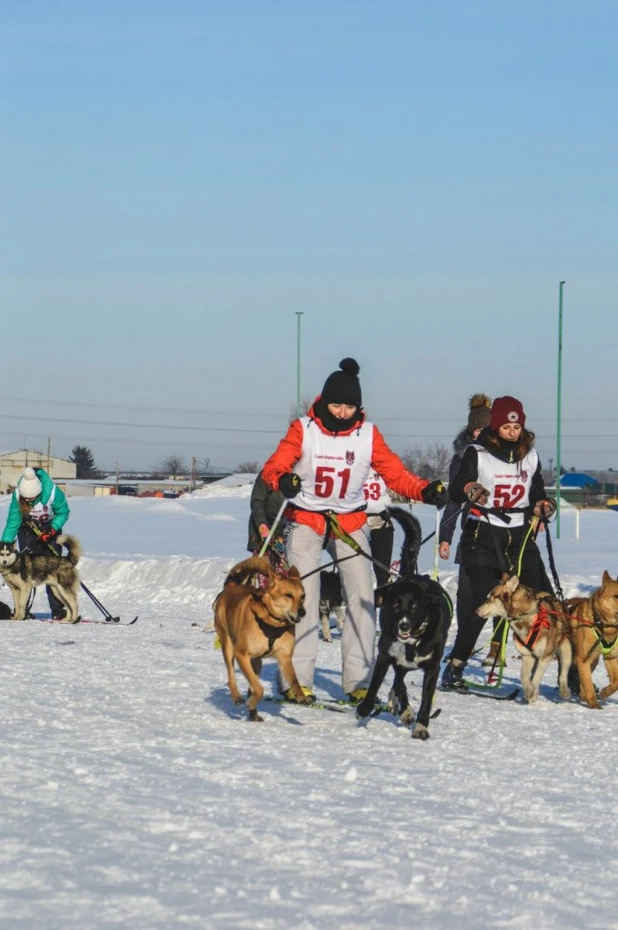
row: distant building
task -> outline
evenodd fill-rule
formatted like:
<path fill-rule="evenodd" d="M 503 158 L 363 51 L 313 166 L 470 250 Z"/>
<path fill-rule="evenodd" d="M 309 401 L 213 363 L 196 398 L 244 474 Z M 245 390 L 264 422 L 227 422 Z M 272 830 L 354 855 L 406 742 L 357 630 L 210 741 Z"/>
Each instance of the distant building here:
<path fill-rule="evenodd" d="M 561 475 L 560 482 L 561 488 L 573 488 L 580 489 L 588 487 L 592 488 L 601 489 L 600 483 L 588 473 L 578 472 L 571 472 Z"/>
<path fill-rule="evenodd" d="M 0 451 L 0 494 L 12 493 L 25 467 L 44 468 L 53 480 L 62 488 L 65 482 L 76 477 L 76 465 L 68 460 L 37 451 L 31 450 L 15 450 L 11 451 Z"/>

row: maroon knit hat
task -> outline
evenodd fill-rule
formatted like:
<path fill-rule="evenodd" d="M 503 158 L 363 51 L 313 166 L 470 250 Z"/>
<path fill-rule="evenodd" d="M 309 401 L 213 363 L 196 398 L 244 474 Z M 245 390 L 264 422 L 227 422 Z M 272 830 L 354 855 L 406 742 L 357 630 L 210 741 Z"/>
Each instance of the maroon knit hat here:
<path fill-rule="evenodd" d="M 521 402 L 512 396 L 497 397 L 493 402 L 491 409 L 490 429 L 497 430 L 502 426 L 508 424 L 520 424 L 522 428 L 525 428 L 526 417 Z"/>

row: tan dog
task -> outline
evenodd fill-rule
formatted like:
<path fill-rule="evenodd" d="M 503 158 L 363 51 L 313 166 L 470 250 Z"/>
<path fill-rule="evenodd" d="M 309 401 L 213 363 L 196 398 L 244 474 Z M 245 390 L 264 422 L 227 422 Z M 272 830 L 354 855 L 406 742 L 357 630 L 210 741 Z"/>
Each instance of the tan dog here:
<path fill-rule="evenodd" d="M 249 720 L 263 721 L 257 712 L 257 706 L 265 693 L 259 679 L 263 658 L 272 656 L 277 660 L 282 675 L 289 683 L 298 702 L 305 704 L 308 700 L 299 683 L 291 661 L 295 643 L 294 627 L 305 615 L 304 604 L 305 594 L 298 570 L 292 566 L 288 576 L 276 574 L 267 558 L 255 556 L 238 564 L 229 572 L 223 589 L 214 603 L 214 625 L 220 640 L 227 671 L 230 692 L 235 705 L 244 702 L 237 685 L 234 668 L 234 659 L 250 685 L 247 703 Z"/>
<path fill-rule="evenodd" d="M 567 684 L 568 671 L 572 661 L 572 648 L 569 636 L 569 620 L 558 600 L 544 592 L 538 592 L 520 583 L 518 577 L 504 574 L 500 583 L 490 591 L 485 602 L 476 610 L 479 616 L 487 619 L 494 617 L 506 618 L 513 632 L 515 645 L 522 656 L 521 679 L 524 696 L 528 703 L 534 703 L 538 697 L 540 683 L 551 660 L 556 654 L 559 664 L 559 694 L 565 699 L 570 699 L 570 691 Z"/>
<path fill-rule="evenodd" d="M 618 690 L 618 580 L 613 580 L 606 570 L 603 575 L 601 587 L 594 590 L 587 599 L 573 598 L 570 603 L 571 611 L 571 636 L 573 643 L 574 655 L 580 679 L 580 697 L 590 708 L 597 709 L 601 708 L 592 680 L 592 672 L 602 654 L 609 677 L 609 684 L 600 691 L 600 698 L 605 699 Z"/>

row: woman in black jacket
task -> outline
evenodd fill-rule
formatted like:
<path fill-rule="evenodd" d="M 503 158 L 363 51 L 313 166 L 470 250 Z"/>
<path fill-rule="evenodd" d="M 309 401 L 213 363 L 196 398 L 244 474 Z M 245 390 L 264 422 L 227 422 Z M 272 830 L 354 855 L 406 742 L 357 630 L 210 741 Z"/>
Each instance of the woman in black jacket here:
<path fill-rule="evenodd" d="M 479 393 L 471 396 L 469 403 L 469 412 L 467 425 L 457 434 L 453 443 L 453 455 L 449 467 L 449 485 L 453 482 L 460 468 L 463 455 L 467 447 L 476 440 L 483 429 L 489 426 L 491 413 L 491 401 L 487 395 Z M 439 529 L 439 556 L 445 560 L 449 559 L 451 546 L 459 514 L 463 515 L 460 524 L 465 525 L 470 505 L 469 500 L 462 505 L 449 499 L 441 518 Z M 461 562 L 460 549 L 458 545 L 455 561 L 459 566 L 456 601 L 456 613 L 458 625 L 465 624 L 466 619 L 472 610 L 472 593 L 467 573 Z M 494 621 L 494 631 L 489 652 L 482 665 L 493 665 L 500 649 L 502 627 L 500 621 Z"/>
<path fill-rule="evenodd" d="M 540 590 L 545 574 L 538 548 L 533 538 L 531 520 L 533 516 L 550 516 L 555 510 L 555 501 L 547 500 L 539 457 L 534 447 L 534 434 L 525 429 L 526 417 L 521 403 L 513 397 L 506 396 L 495 399 L 492 406 L 490 424 L 464 452 L 459 470 L 450 483 L 449 494 L 454 503 L 471 503 L 460 541 L 461 563 L 469 578 L 471 590 L 471 608 L 463 623 L 459 623 L 456 639 L 442 679 L 443 689 L 464 692 L 468 690 L 462 673 L 485 623 L 475 612 L 489 592 L 499 581 L 504 571 L 519 575 L 521 581 L 536 590 Z"/>
<path fill-rule="evenodd" d="M 281 491 L 269 489 L 260 472 L 256 479 L 252 491 L 250 502 L 251 511 L 249 520 L 247 549 L 253 554 L 257 554 L 277 517 L 285 498 Z M 272 537 L 269 549 L 274 549 L 276 553 L 275 561 L 277 565 L 282 559 L 284 551 L 283 540 L 283 534 L 285 526 L 285 519 L 281 518 Z M 266 554 L 270 557 L 270 551 Z"/>

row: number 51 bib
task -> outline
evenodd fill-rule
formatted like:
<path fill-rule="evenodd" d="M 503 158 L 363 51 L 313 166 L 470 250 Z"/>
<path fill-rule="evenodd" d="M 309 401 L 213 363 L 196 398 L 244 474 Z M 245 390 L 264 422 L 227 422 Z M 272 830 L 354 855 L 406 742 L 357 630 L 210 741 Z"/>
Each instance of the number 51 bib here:
<path fill-rule="evenodd" d="M 312 511 L 332 510 L 338 513 L 350 513 L 365 506 L 364 486 L 370 470 L 373 451 L 373 424 L 365 422 L 347 436 L 335 436 L 323 433 L 319 426 L 307 416 L 300 419 L 303 429 L 302 454 L 294 469 L 302 480 L 302 491 L 292 502 L 304 509 Z"/>

